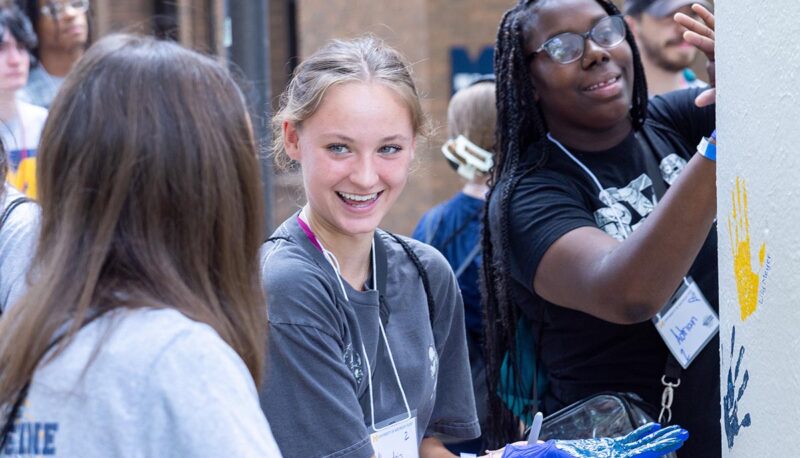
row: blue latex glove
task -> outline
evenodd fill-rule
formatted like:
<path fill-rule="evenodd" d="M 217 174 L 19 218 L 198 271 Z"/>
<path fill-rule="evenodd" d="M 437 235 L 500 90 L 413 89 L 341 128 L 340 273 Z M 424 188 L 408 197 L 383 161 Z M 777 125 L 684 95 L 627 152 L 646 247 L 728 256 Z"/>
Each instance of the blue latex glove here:
<path fill-rule="evenodd" d="M 518 446 L 512 445 L 506 446 L 502 458 L 571 458 L 575 457 L 612 458 L 657 458 L 674 451 L 680 448 L 688 437 L 688 432 L 678 426 L 672 426 L 662 429 L 657 423 L 649 423 L 622 437 L 573 440 L 552 440 L 542 443 Z"/>

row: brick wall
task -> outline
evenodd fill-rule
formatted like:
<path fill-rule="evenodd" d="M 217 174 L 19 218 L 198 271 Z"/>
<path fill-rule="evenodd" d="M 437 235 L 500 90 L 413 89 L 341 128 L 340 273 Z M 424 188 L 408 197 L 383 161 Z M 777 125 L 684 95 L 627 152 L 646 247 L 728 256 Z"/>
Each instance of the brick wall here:
<path fill-rule="evenodd" d="M 419 88 L 424 97 L 423 106 L 432 119 L 435 129 L 433 137 L 418 148 L 416 163 L 406 190 L 384 222 L 383 227 L 404 234 L 410 233 L 422 213 L 437 203 L 446 199 L 459 189 L 462 183 L 439 153 L 439 148 L 446 135 L 446 108 L 451 92 L 451 73 L 450 50 L 454 47 L 464 48 L 473 60 L 488 46 L 493 46 L 499 21 L 504 11 L 515 4 L 516 0 L 270 0 L 270 14 L 267 20 L 270 28 L 272 101 L 274 106 L 288 79 L 290 70 L 290 54 L 289 3 L 296 5 L 297 49 L 300 58 L 308 55 L 331 38 L 349 38 L 370 32 L 404 53 L 412 64 Z M 113 30 L 130 29 L 148 30 L 155 0 L 93 0 L 95 36 L 101 36 Z M 216 23 L 209 15 L 221 12 L 222 0 L 175 0 L 181 12 L 181 41 L 208 51 L 208 46 L 202 44 L 208 33 L 204 28 Z M 299 173 L 280 173 L 276 177 L 273 207 L 274 223 L 278 224 L 304 202 Z M 702 70 L 702 63 L 694 67 Z M 614 0 L 618 6 L 622 0 Z"/>
<path fill-rule="evenodd" d="M 484 47 L 493 45 L 501 15 L 515 1 L 503 0 L 298 0 L 297 15 L 300 57 L 307 56 L 331 38 L 348 38 L 371 32 L 402 52 L 412 64 L 420 91 L 424 94 L 423 107 L 429 113 L 436 128 L 432 138 L 418 147 L 416 163 L 405 191 L 383 223 L 383 227 L 404 234 L 409 234 L 424 211 L 449 197 L 461 187 L 462 183 L 440 154 L 438 149 L 446 136 L 446 108 L 451 93 L 450 72 L 450 47 L 461 46 L 476 54 Z M 275 219 L 280 222 L 303 203 L 300 175 L 296 172 L 280 175 L 276 181 Z M 276 95 L 281 89 L 274 87 Z"/>
<path fill-rule="evenodd" d="M 93 15 L 93 26 L 95 38 L 100 37 L 112 32 L 124 30 L 141 31 L 149 29 L 150 19 L 153 14 L 153 4 L 152 0 L 127 0 L 123 2 L 112 0 L 96 0 L 91 3 Z"/>

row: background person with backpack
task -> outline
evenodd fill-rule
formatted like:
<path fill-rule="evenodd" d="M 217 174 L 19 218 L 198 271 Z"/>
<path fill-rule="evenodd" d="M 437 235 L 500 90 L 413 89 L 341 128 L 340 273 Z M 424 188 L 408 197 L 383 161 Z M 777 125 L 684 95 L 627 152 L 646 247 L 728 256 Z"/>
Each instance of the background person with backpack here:
<path fill-rule="evenodd" d="M 442 147 L 442 152 L 450 164 L 466 182 L 461 190 L 449 200 L 434 207 L 423 215 L 411 237 L 432 246 L 442 253 L 455 273 L 464 303 L 468 351 L 478 417 L 483 429 L 485 424 L 487 399 L 485 364 L 483 354 L 483 325 L 479 275 L 481 263 L 480 240 L 483 209 L 488 188 L 486 184 L 491 166 L 495 141 L 495 125 L 496 115 L 494 82 L 483 80 L 459 91 L 451 98 L 448 108 L 448 139 Z M 466 443 L 447 445 L 450 450 L 480 452 L 482 440 L 478 439 Z"/>

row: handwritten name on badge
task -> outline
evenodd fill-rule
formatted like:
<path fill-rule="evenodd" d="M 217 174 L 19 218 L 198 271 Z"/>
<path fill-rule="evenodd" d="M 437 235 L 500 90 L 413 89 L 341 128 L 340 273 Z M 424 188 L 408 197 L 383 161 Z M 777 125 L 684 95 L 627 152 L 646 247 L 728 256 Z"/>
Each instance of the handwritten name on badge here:
<path fill-rule="evenodd" d="M 675 338 L 678 344 L 683 344 L 694 326 L 699 320 L 694 316 L 692 316 L 689 322 L 682 327 L 676 326 L 670 330 L 672 334 Z"/>
<path fill-rule="evenodd" d="M 371 435 L 371 440 L 376 458 L 418 458 L 418 449 L 416 425 L 416 416 L 412 418 L 395 423 L 388 427 L 382 428 Z"/>
<path fill-rule="evenodd" d="M 691 279 L 687 279 L 661 311 L 653 320 L 659 333 L 673 355 L 685 370 L 693 360 L 718 331 L 719 323 L 717 315 L 705 299 L 697 286 Z"/>

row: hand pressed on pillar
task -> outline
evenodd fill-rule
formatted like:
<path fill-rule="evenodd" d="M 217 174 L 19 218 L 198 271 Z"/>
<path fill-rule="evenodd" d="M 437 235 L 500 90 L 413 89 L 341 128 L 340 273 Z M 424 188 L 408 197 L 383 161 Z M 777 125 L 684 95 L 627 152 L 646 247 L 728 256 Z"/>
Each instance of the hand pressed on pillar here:
<path fill-rule="evenodd" d="M 731 194 L 733 204 L 731 214 L 728 218 L 728 233 L 730 237 L 737 290 L 742 320 L 746 320 L 757 309 L 760 273 L 764 265 L 766 252 L 766 242 L 762 243 L 759 249 L 758 256 L 759 266 L 757 271 L 753 271 L 748 209 L 747 190 L 743 179 L 737 177 L 735 190 Z"/>

